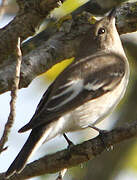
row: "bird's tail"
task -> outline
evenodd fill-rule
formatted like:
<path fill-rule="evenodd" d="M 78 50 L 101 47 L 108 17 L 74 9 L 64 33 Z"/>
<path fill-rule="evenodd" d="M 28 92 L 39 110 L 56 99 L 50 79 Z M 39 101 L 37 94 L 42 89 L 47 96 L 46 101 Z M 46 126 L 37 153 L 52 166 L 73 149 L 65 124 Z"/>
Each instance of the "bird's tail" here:
<path fill-rule="evenodd" d="M 27 161 L 32 154 L 33 153 L 36 151 L 39 146 L 43 143 L 50 133 L 52 129 L 50 128 L 40 126 L 35 128 L 31 131 L 31 132 L 26 142 L 21 150 L 13 162 L 8 169 L 5 176 L 8 178 L 9 177 L 15 173 L 15 172 L 20 173 L 23 169 Z"/>

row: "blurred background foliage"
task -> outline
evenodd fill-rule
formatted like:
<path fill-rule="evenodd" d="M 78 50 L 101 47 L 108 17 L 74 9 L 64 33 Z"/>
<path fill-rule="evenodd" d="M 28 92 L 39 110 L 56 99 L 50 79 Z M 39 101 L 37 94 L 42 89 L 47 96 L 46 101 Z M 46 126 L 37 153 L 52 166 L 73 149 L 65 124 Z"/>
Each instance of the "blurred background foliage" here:
<path fill-rule="evenodd" d="M 69 169 L 64 178 L 64 180 L 128 180 L 133 180 L 137 179 L 137 142 L 135 138 L 117 145 L 116 145 L 112 151 L 105 152 L 100 156 L 93 160 L 73 168 Z M 115 126 L 124 126 L 125 123 L 131 123 L 129 122 L 137 120 L 137 33 L 132 33 L 130 34 L 122 35 L 121 37 L 125 51 L 129 60 L 131 72 L 130 80 L 129 84 L 128 89 L 124 98 L 115 112 L 110 117 L 106 119 L 105 123 L 100 123 L 99 127 L 109 130 Z M 29 102 L 33 106 L 28 109 L 33 109 L 29 116 L 27 121 L 29 120 L 35 109 L 33 105 L 34 96 L 42 96 L 45 89 L 58 75 L 65 68 L 74 60 L 74 56 L 73 58 L 65 60 L 58 64 L 54 66 L 47 72 L 46 72 L 32 82 L 33 86 L 29 87 L 29 93 L 35 95 L 27 96 L 27 100 L 24 99 L 24 90 L 18 98 L 23 98 L 19 101 L 24 104 Z M 67 0 L 60 8 L 56 9 L 52 12 L 52 16 L 58 18 L 70 13 L 89 0 Z M 62 137 L 57 137 L 59 138 L 55 141 L 48 142 L 46 146 L 44 144 L 43 148 L 39 149 L 39 153 L 33 158 L 36 159 L 43 154 L 48 153 L 54 152 L 67 147 Z M 2 21 L 5 25 L 9 19 L 5 19 L 9 16 L 12 18 L 17 12 L 18 8 L 15 0 L 7 0 L 7 3 L 5 7 L 5 13 L 2 20 L 0 24 L 2 28 Z M 85 131 L 80 133 L 74 133 L 69 135 L 74 143 L 79 143 L 90 138 L 94 133 L 90 130 Z M 18 126 L 15 125 L 14 131 L 11 135 L 11 143 L 14 149 L 13 157 L 11 161 L 14 159 L 15 155 L 19 150 L 19 148 L 17 149 L 14 141 L 15 137 L 19 142 L 20 140 L 17 133 Z M 40 177 L 32 178 L 36 180 L 41 179 L 46 180 L 56 179 L 57 174 L 53 174 L 51 175 L 47 175 Z M 0 158 L 0 164 L 5 163 L 5 171 L 10 163 L 1 159 L 6 157 Z M 10 94 L 6 93 L 0 96 L 2 105 L 3 99 Z M 19 118 L 16 119 L 16 122 L 23 115 L 17 112 Z M 6 156 L 11 156 L 9 148 Z M 21 123 L 19 127 L 25 123 L 23 120 L 24 116 Z M 22 143 L 25 141 L 23 137 L 20 147 L 22 147 Z M 37 106 L 39 97 L 35 103 Z M 6 108 L 7 112 L 6 116 L 8 116 L 8 111 Z M 0 121 L 2 116 L 0 113 Z M 25 111 L 27 115 L 27 108 Z"/>

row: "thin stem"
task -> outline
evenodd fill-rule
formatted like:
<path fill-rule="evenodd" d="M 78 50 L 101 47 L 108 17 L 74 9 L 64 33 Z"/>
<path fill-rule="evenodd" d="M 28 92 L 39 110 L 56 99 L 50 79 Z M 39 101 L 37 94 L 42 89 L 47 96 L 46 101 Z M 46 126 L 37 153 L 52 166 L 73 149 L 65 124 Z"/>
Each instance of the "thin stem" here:
<path fill-rule="evenodd" d="M 15 118 L 15 114 L 16 114 L 15 112 L 16 108 L 15 106 L 17 97 L 17 93 L 19 85 L 20 75 L 20 70 L 22 58 L 22 55 L 20 47 L 20 38 L 18 38 L 17 46 L 16 48 L 17 64 L 16 62 L 15 76 L 12 87 L 11 94 L 10 109 L 10 113 L 6 124 L 4 130 L 3 134 L 0 141 L 0 153 L 7 149 L 7 147 L 4 148 L 4 146 L 8 139 L 8 134 L 9 134 L 14 122 Z"/>

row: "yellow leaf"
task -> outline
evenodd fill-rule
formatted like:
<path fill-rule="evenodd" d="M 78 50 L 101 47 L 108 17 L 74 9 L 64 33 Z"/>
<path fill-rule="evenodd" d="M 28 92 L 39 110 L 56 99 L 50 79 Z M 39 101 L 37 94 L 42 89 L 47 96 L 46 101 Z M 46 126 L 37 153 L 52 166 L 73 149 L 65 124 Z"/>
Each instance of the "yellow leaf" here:
<path fill-rule="evenodd" d="M 51 15 L 57 18 L 60 18 L 66 15 L 71 13 L 72 12 L 76 9 L 84 4 L 90 0 L 66 0 L 62 5 L 61 4 L 59 8 L 55 8 L 52 12 Z"/>
<path fill-rule="evenodd" d="M 61 62 L 53 66 L 53 67 L 43 74 L 41 75 L 44 75 L 46 79 L 50 80 L 48 81 L 53 81 L 67 66 L 73 62 L 74 58 L 73 56 L 72 58 L 64 60 Z"/>

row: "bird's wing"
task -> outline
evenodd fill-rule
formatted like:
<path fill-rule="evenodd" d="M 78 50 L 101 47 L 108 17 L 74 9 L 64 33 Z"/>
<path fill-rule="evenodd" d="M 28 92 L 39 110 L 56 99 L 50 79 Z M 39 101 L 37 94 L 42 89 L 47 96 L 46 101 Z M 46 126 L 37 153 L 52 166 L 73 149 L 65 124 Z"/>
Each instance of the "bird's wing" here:
<path fill-rule="evenodd" d="M 120 82 L 125 72 L 125 64 L 122 58 L 114 54 L 108 54 L 95 57 L 90 57 L 86 58 L 74 63 L 67 68 L 62 73 L 53 83 L 46 92 L 41 100 L 35 113 L 30 122 L 22 128 L 21 128 L 19 132 L 23 132 L 29 129 L 34 128 L 42 124 L 48 124 L 54 121 L 66 113 L 78 107 L 88 101 L 96 98 L 114 89 Z"/>

